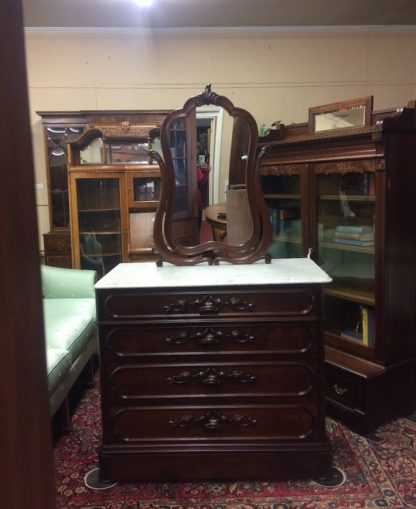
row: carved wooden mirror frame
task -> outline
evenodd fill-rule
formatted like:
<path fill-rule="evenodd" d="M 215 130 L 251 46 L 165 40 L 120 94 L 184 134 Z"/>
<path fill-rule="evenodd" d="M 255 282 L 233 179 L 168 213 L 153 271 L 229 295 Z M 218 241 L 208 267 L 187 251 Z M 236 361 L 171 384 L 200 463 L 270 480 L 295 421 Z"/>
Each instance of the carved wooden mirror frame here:
<path fill-rule="evenodd" d="M 187 100 L 182 109 L 174 111 L 166 117 L 161 128 L 161 145 L 163 158 L 156 152 L 152 152 L 152 157 L 160 164 L 161 174 L 161 189 L 159 205 L 156 213 L 154 225 L 154 239 L 155 247 L 161 258 L 158 265 L 164 261 L 179 265 L 189 265 L 205 262 L 209 264 L 217 264 L 221 261 L 241 264 L 253 262 L 263 258 L 269 263 L 270 259 L 266 252 L 271 240 L 271 228 L 269 216 L 262 192 L 259 174 L 259 160 L 261 156 L 257 157 L 257 147 L 258 131 L 256 122 L 250 113 L 243 109 L 235 107 L 229 99 L 212 91 L 209 84 L 202 93 Z M 185 119 L 190 115 L 194 113 L 196 108 L 204 105 L 214 105 L 222 108 L 233 118 L 233 122 L 246 122 L 247 140 L 247 152 L 242 159 L 246 159 L 245 174 L 245 182 L 247 193 L 247 200 L 252 222 L 251 234 L 247 241 L 237 245 L 215 240 L 188 246 L 177 242 L 172 228 L 174 215 L 176 184 L 175 171 L 170 143 L 170 128 L 177 119 Z M 238 129 L 233 130 L 234 137 Z M 195 139 L 190 135 L 189 140 Z"/>

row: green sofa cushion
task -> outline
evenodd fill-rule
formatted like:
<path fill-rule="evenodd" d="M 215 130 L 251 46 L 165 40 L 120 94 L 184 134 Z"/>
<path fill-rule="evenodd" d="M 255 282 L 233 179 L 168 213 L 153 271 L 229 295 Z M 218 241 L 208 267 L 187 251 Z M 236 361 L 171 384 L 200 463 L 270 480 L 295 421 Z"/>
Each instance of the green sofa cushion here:
<path fill-rule="evenodd" d="M 94 284 L 97 276 L 95 272 L 91 270 L 72 269 L 41 265 L 42 287 L 42 293 L 44 298 L 95 298 Z"/>
<path fill-rule="evenodd" d="M 43 299 L 43 304 L 46 344 L 48 348 L 55 348 L 69 351 L 71 363 L 75 361 L 88 341 L 95 328 L 95 322 L 96 314 L 94 298 L 60 298 L 54 299 L 51 298 L 47 299 Z"/>
<path fill-rule="evenodd" d="M 48 386 L 49 395 L 53 392 L 60 383 L 63 378 L 66 377 L 69 372 L 71 364 L 70 357 L 68 351 L 61 349 L 48 347 L 46 351 L 47 357 Z"/>

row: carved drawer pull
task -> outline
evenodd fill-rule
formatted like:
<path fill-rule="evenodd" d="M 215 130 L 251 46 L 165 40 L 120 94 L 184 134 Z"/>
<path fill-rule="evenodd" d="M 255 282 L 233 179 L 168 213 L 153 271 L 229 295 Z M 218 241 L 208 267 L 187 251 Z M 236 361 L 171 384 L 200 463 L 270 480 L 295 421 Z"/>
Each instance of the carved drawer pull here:
<path fill-rule="evenodd" d="M 181 313 L 188 312 L 193 308 L 197 308 L 198 314 L 215 314 L 219 313 L 222 307 L 231 307 L 231 309 L 241 311 L 250 311 L 254 309 L 254 304 L 250 303 L 246 300 L 234 297 L 229 300 L 224 300 L 220 298 L 207 295 L 189 302 L 185 299 L 178 299 L 173 303 L 164 306 L 163 309 L 166 314 L 173 313 Z"/>
<path fill-rule="evenodd" d="M 170 384 L 184 385 L 189 383 L 194 380 L 200 381 L 204 385 L 221 385 L 225 379 L 234 383 L 245 384 L 256 383 L 256 376 L 250 373 L 238 370 L 233 370 L 229 372 L 220 371 L 215 368 L 206 368 L 204 370 L 192 373 L 189 371 L 184 371 L 171 377 L 166 378 L 166 381 Z"/>
<path fill-rule="evenodd" d="M 339 386 L 338 384 L 334 384 L 333 386 L 335 393 L 341 396 L 346 395 L 344 394 L 348 393 L 348 388 Z"/>
<path fill-rule="evenodd" d="M 195 425 L 199 425 L 208 431 L 217 431 L 223 429 L 225 424 L 232 424 L 238 427 L 247 427 L 256 425 L 257 422 L 255 418 L 238 414 L 228 417 L 213 410 L 209 410 L 199 417 L 195 417 L 192 415 L 188 415 L 175 419 L 168 420 L 169 425 L 173 428 L 189 428 Z"/>
<path fill-rule="evenodd" d="M 214 346 L 219 344 L 226 339 L 236 343 L 247 343 L 254 340 L 254 336 L 242 332 L 238 330 L 233 330 L 230 332 L 225 332 L 217 331 L 212 328 L 206 328 L 199 332 L 189 331 L 181 331 L 174 336 L 165 338 L 165 341 L 169 344 L 180 345 L 185 344 L 193 340 L 197 341 L 201 346 Z"/>

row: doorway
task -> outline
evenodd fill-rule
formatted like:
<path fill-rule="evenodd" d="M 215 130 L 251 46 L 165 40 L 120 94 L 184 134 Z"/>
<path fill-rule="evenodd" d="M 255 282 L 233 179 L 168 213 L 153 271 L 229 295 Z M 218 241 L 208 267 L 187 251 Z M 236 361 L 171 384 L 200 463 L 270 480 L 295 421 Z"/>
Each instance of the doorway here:
<path fill-rule="evenodd" d="M 221 143 L 223 124 L 223 110 L 220 108 L 202 106 L 198 108 L 196 114 L 197 140 L 199 148 L 198 155 L 208 163 L 210 170 L 206 192 L 204 199 L 207 205 L 211 205 L 220 201 L 220 165 Z"/>

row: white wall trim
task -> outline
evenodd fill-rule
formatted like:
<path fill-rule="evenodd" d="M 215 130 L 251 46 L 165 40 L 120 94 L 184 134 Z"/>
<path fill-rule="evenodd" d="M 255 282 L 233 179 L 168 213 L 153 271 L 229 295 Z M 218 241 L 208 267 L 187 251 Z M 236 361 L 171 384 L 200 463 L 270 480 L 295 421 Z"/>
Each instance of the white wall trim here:
<path fill-rule="evenodd" d="M 146 35 L 205 35 L 240 36 L 245 34 L 249 35 L 298 34 L 310 35 L 323 33 L 328 34 L 371 33 L 416 33 L 416 25 L 358 25 L 344 26 L 258 26 L 226 27 L 178 27 L 160 28 L 138 27 L 25 27 L 24 32 L 31 35 L 54 35 L 58 34 L 67 35 L 77 35 L 81 34 L 86 35 L 135 35 L 139 34 Z"/>

